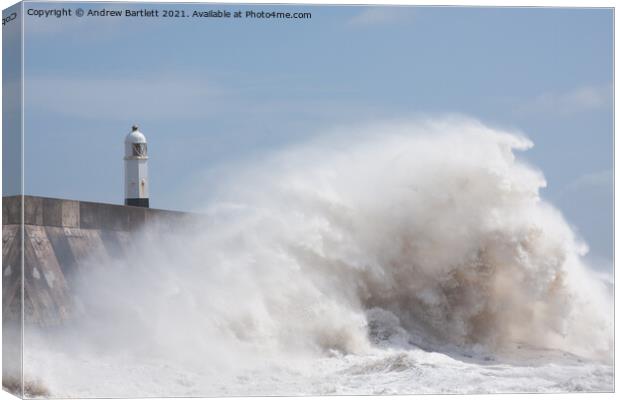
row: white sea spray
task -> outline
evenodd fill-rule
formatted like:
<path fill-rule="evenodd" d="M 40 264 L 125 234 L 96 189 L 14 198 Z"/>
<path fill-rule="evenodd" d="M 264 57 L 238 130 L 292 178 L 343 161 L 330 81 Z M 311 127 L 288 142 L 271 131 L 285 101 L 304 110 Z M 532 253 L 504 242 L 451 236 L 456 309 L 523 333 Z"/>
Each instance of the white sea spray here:
<path fill-rule="evenodd" d="M 171 232 L 148 226 L 131 245 L 131 257 L 95 261 L 86 269 L 76 294 L 85 313 L 80 321 L 52 339 L 57 346 L 30 360 L 32 373 L 47 382 L 52 393 L 107 396 L 368 393 L 601 390 L 611 388 L 612 304 L 609 288 L 592 274 L 582 259 L 588 247 L 578 239 L 559 211 L 539 196 L 546 183 L 542 172 L 522 161 L 515 152 L 529 149 L 533 144 L 521 134 L 487 126 L 469 118 L 449 117 L 395 122 L 337 130 L 308 143 L 281 150 L 255 163 L 222 173 L 217 186 L 205 188 L 204 220 Z M 111 373 L 100 390 L 62 381 L 57 371 L 44 368 L 54 362 L 82 364 L 96 353 L 104 366 L 118 362 L 120 371 L 134 370 L 138 381 L 163 379 L 166 384 L 150 386 L 133 382 L 131 373 Z M 440 378 L 467 365 L 473 359 L 459 387 Z M 497 373 L 495 385 L 471 384 L 491 370 Z M 387 373 L 403 379 L 400 385 L 380 385 Z M 80 378 L 94 387 L 102 384 L 100 374 Z M 527 348 L 527 363 L 518 363 Z M 524 368 L 531 377 L 519 380 Z M 33 332 L 32 343 L 42 341 Z M 494 359 L 499 365 L 487 370 Z"/>

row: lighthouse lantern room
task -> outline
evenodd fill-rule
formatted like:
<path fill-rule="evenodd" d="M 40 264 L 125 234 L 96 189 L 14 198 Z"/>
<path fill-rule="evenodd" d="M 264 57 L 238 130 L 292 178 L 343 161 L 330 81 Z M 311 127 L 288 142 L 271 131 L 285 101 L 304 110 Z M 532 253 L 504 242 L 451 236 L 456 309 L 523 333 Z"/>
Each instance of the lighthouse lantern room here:
<path fill-rule="evenodd" d="M 139 130 L 138 126 L 134 125 L 130 133 L 126 136 L 125 141 L 124 173 L 125 177 L 125 205 L 143 207 L 149 207 L 149 190 L 147 163 L 148 159 L 147 152 L 147 143 L 144 134 Z"/>

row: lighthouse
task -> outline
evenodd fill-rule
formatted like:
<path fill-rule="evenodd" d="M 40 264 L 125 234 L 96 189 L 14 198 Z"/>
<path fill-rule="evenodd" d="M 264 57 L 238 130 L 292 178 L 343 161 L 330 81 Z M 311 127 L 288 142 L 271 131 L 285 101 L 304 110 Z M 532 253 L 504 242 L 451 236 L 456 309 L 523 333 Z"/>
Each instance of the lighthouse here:
<path fill-rule="evenodd" d="M 124 173 L 125 179 L 125 205 L 143 207 L 149 207 L 149 190 L 147 163 L 148 159 L 147 152 L 147 143 L 144 135 L 135 124 L 125 139 Z"/>

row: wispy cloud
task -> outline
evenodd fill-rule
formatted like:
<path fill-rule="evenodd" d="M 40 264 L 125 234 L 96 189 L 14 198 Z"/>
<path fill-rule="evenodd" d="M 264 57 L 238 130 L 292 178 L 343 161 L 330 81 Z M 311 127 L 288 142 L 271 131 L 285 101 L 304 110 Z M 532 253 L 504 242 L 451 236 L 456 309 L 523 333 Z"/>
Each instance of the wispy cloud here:
<path fill-rule="evenodd" d="M 565 191 L 568 192 L 581 191 L 590 190 L 596 188 L 612 188 L 613 184 L 613 176 L 612 171 L 613 170 L 609 169 L 581 175 L 573 181 L 566 186 Z"/>
<path fill-rule="evenodd" d="M 43 76 L 29 78 L 26 83 L 25 92 L 26 109 L 34 115 L 53 114 L 80 118 L 113 121 L 137 120 L 166 120 L 183 118 L 198 119 L 215 116 L 219 118 L 238 118 L 241 112 L 246 120 L 308 121 L 318 118 L 333 120 L 357 119 L 370 115 L 383 115 L 386 110 L 361 101 L 333 98 L 329 92 L 323 93 L 313 86 L 300 86 L 293 90 L 289 87 L 284 88 L 271 80 L 265 80 L 259 83 L 254 79 L 248 82 L 236 80 L 234 84 L 219 81 L 213 77 L 191 72 L 178 71 L 174 73 L 165 73 L 139 77 L 63 77 Z M 289 97 L 292 92 L 296 100 L 292 102 Z"/>
<path fill-rule="evenodd" d="M 517 107 L 517 112 L 523 114 L 544 113 L 567 114 L 602 109 L 607 107 L 611 104 L 613 93 L 612 83 L 604 85 L 591 85 L 581 86 L 569 91 L 561 93 L 546 92 Z"/>
<path fill-rule="evenodd" d="M 33 78 L 26 81 L 25 94 L 26 107 L 34 109 L 86 118 L 107 118 L 115 120 L 138 116 L 151 119 L 183 117 L 192 117 L 204 115 L 215 96 L 221 93 L 203 77 L 175 76 L 154 76 L 133 79 L 93 78 Z"/>
<path fill-rule="evenodd" d="M 400 7 L 395 6 L 391 7 L 370 7 L 365 9 L 348 20 L 348 25 L 354 27 L 361 27 L 382 25 L 410 21 L 414 18 L 414 10 L 409 7 Z"/>

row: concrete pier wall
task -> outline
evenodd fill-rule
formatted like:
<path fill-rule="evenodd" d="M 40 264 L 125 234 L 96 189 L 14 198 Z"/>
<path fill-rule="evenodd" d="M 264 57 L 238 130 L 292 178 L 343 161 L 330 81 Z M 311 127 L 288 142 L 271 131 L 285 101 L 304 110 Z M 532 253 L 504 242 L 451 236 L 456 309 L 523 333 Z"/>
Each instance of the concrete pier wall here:
<path fill-rule="evenodd" d="M 88 267 L 87 261 L 97 257 L 129 257 L 133 234 L 146 224 L 175 224 L 192 218 L 192 214 L 180 212 L 98 203 L 28 196 L 23 196 L 23 207 L 24 225 L 21 224 L 22 196 L 3 197 L 2 221 L 3 249 L 3 321 L 19 320 L 21 311 L 21 256 L 23 248 L 24 305 L 24 322 L 45 326 L 57 325 L 74 316 L 75 301 L 72 286 L 80 270 Z M 23 226 L 24 240 L 22 249 L 21 232 Z"/>

